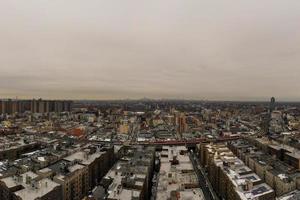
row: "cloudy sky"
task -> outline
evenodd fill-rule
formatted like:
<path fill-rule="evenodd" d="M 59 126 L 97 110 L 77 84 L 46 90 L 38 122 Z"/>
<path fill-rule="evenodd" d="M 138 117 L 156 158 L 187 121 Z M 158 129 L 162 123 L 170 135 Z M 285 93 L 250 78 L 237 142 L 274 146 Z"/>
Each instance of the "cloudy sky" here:
<path fill-rule="evenodd" d="M 0 97 L 9 97 L 30 98 L 34 97 L 68 99 L 88 99 L 151 98 L 171 98 L 229 100 L 268 100 L 271 95 L 281 100 L 300 100 L 300 0 L 294 0 L 127 0 L 0 0 Z"/>

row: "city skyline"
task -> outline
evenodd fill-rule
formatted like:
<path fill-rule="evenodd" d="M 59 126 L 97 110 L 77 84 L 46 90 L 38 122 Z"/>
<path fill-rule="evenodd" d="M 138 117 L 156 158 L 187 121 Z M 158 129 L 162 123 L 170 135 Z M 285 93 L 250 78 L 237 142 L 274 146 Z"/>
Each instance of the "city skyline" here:
<path fill-rule="evenodd" d="M 88 3 L 81 1 L 32 1 L 5 0 L 0 2 L 0 66 L 0 98 L 17 98 L 70 99 L 140 99 L 144 97 L 154 99 L 186 99 L 211 100 L 268 101 L 271 96 L 275 96 L 279 101 L 300 101 L 300 94 L 296 92 L 300 89 L 298 81 L 300 57 L 300 29 L 298 25 L 300 18 L 300 2 L 292 0 L 287 2 L 270 0 L 262 2 L 257 0 L 246 2 L 229 2 L 224 0 L 216 2 L 201 0 L 182 1 L 178 0 L 156 1 L 92 1 Z"/>
<path fill-rule="evenodd" d="M 0 200 L 222 200 L 289 200 L 300 199 L 300 74 L 300 0 L 266 0 L 236 1 L 220 0 L 216 1 L 202 0 L 88 0 L 0 0 Z"/>

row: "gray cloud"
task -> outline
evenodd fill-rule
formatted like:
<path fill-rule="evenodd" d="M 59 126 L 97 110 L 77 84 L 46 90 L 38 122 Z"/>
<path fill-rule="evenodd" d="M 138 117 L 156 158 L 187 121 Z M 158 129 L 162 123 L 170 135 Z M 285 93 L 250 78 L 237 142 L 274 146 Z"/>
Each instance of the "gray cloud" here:
<path fill-rule="evenodd" d="M 0 96 L 9 97 L 77 98 L 101 99 L 120 98 L 167 98 L 260 100 L 275 96 L 282 100 L 300 100 L 300 85 L 298 79 L 300 72 L 300 2 L 296 0 L 283 1 L 277 0 L 227 1 L 191 0 L 187 1 L 177 0 L 114 0 L 110 1 L 98 0 L 85 1 L 81 0 L 2 0 L 0 6 Z"/>

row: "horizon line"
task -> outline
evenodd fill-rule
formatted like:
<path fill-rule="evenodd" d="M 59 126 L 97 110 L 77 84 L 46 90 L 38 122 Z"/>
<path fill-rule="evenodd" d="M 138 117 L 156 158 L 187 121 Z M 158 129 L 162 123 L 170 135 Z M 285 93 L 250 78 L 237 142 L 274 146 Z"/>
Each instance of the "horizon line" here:
<path fill-rule="evenodd" d="M 17 98 L 0 98 L 0 100 L 40 100 L 38 99 L 45 100 L 52 100 L 71 101 L 75 101 L 73 102 L 80 101 L 189 101 L 208 102 L 254 102 L 261 103 L 270 102 L 270 100 L 266 100 L 250 99 L 249 100 L 243 99 L 238 100 L 236 99 L 229 100 L 215 99 L 201 99 L 173 98 L 146 98 L 148 97 L 140 98 L 114 98 L 108 99 L 102 98 L 104 99 L 84 98 L 79 99 L 63 98 L 41 98 L 43 97 L 35 98 L 21 98 L 15 97 Z M 281 100 L 277 101 L 276 99 L 276 103 L 300 103 L 300 100 Z M 268 98 L 271 99 L 271 98 L 272 97 Z"/>

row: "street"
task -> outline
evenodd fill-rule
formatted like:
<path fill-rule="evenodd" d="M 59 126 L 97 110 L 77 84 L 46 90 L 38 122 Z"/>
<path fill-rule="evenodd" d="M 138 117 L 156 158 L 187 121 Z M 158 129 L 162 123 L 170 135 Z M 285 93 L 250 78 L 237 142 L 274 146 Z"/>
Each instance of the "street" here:
<path fill-rule="evenodd" d="M 219 199 L 215 193 L 209 182 L 206 177 L 205 174 L 204 170 L 202 169 L 200 164 L 196 156 L 197 155 L 192 152 L 190 152 L 190 159 L 194 167 L 194 169 L 198 177 L 199 182 L 201 189 L 202 187 L 203 193 L 204 195 L 206 200 L 219 200 Z"/>

